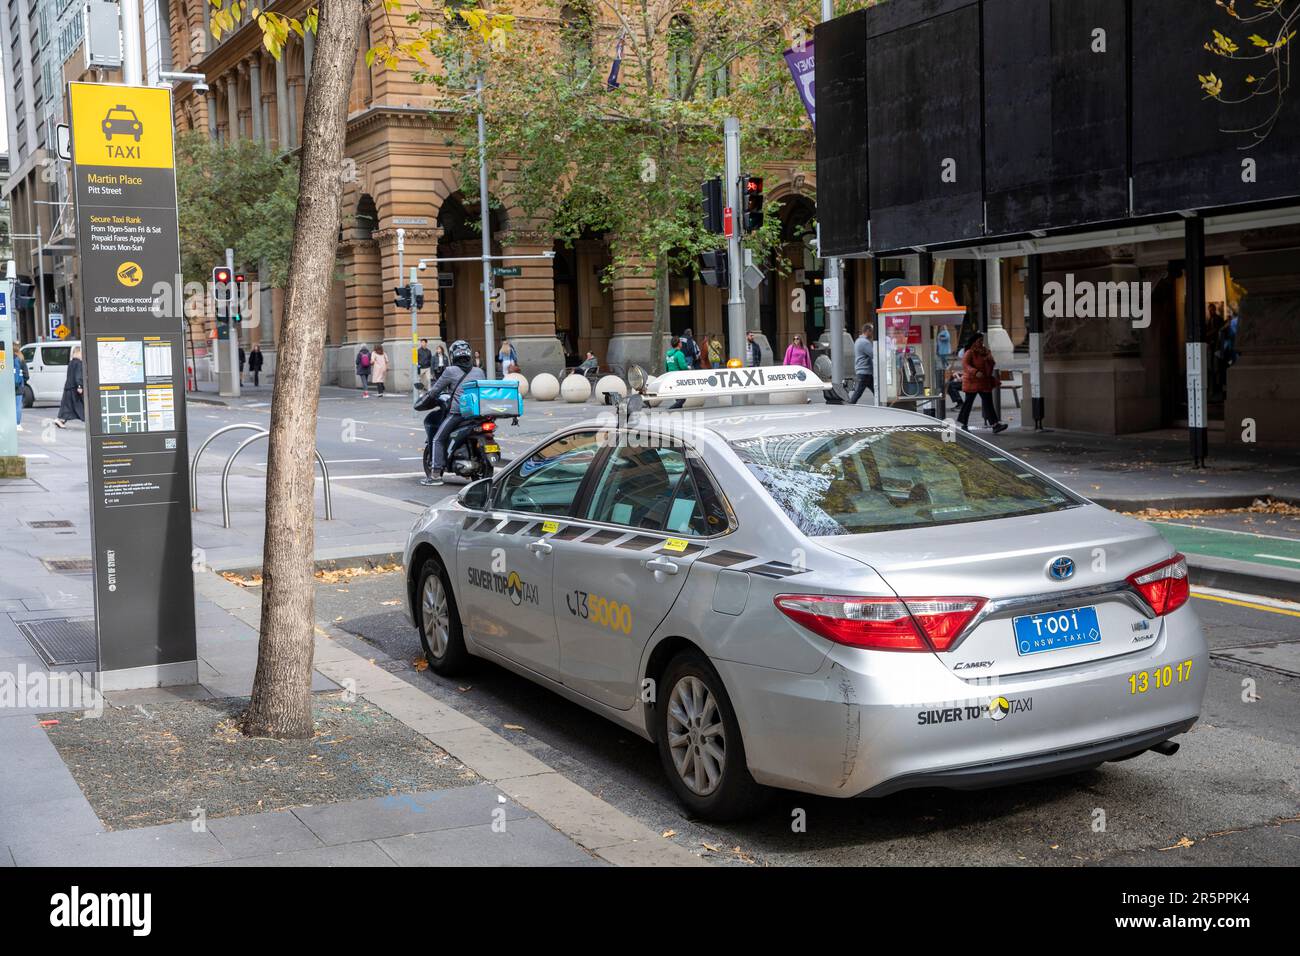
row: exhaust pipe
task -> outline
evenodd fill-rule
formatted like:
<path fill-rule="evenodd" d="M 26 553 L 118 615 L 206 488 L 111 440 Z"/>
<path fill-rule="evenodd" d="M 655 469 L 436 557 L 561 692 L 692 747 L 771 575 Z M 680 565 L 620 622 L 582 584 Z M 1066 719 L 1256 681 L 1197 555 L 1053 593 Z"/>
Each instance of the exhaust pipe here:
<path fill-rule="evenodd" d="M 1177 753 L 1180 748 L 1180 744 L 1169 740 L 1165 740 L 1151 747 L 1150 750 L 1165 756 L 1171 756 Z"/>

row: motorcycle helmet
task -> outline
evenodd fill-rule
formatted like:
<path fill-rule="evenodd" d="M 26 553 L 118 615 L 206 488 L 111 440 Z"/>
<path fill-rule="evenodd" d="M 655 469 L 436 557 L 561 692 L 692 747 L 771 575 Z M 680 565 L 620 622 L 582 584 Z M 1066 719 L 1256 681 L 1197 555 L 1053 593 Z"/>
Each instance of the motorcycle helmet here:
<path fill-rule="evenodd" d="M 452 364 L 466 368 L 470 367 L 473 363 L 473 351 L 469 343 L 462 339 L 452 342 L 448 350 L 449 359 Z"/>

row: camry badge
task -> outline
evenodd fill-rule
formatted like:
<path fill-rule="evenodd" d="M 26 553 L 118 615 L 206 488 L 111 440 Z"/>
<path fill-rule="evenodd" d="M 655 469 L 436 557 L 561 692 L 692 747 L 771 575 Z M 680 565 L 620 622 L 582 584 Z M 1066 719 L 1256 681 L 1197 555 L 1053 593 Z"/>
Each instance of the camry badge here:
<path fill-rule="evenodd" d="M 1075 563 L 1069 556 L 1060 556 L 1053 559 L 1049 564 L 1047 569 L 1048 576 L 1054 580 L 1061 581 L 1067 580 L 1073 576 L 1075 568 Z"/>

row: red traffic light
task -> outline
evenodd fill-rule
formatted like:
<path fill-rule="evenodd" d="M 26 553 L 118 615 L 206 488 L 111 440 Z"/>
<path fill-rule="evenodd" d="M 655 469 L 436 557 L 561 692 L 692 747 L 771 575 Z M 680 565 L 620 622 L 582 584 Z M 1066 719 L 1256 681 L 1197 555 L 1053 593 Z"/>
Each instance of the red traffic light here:
<path fill-rule="evenodd" d="M 744 186 L 747 194 L 756 194 L 761 195 L 763 191 L 763 177 L 749 176 L 745 178 Z"/>
<path fill-rule="evenodd" d="M 236 273 L 234 276 L 234 281 L 237 283 L 243 283 L 247 280 L 245 274 L 241 273 Z"/>
<path fill-rule="evenodd" d="M 213 282 L 225 284 L 231 282 L 231 274 L 229 270 L 225 268 L 218 267 L 213 269 Z"/>

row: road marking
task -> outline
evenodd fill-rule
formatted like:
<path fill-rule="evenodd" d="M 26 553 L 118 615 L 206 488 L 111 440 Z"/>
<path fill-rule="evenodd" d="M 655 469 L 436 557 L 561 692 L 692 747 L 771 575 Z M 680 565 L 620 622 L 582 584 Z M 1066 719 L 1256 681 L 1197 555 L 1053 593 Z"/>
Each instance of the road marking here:
<path fill-rule="evenodd" d="M 1300 618 L 1300 611 L 1282 607 L 1272 606 L 1254 601 L 1247 601 L 1193 591 L 1192 596 L 1201 599 L 1272 613 Z"/>
<path fill-rule="evenodd" d="M 361 459 L 352 459 L 330 460 L 326 460 L 326 464 L 331 465 L 349 463 L 366 463 L 382 461 L 384 459 L 378 458 L 363 458 Z"/>
<path fill-rule="evenodd" d="M 424 477 L 424 472 L 397 473 L 387 473 L 356 475 L 351 474 L 343 475 L 331 475 L 331 481 L 349 480 L 372 479 L 404 478 L 411 477 Z M 316 480 L 322 480 L 318 475 Z"/>
<path fill-rule="evenodd" d="M 1255 553 L 1255 557 L 1300 563 L 1300 558 L 1289 557 L 1264 553 Z"/>
<path fill-rule="evenodd" d="M 1229 529 L 1195 525 L 1177 522 L 1157 521 L 1149 521 L 1148 523 L 1208 532 L 1243 535 L 1251 537 L 1284 541 L 1292 543 L 1300 542 L 1300 538 L 1266 534 Z"/>

